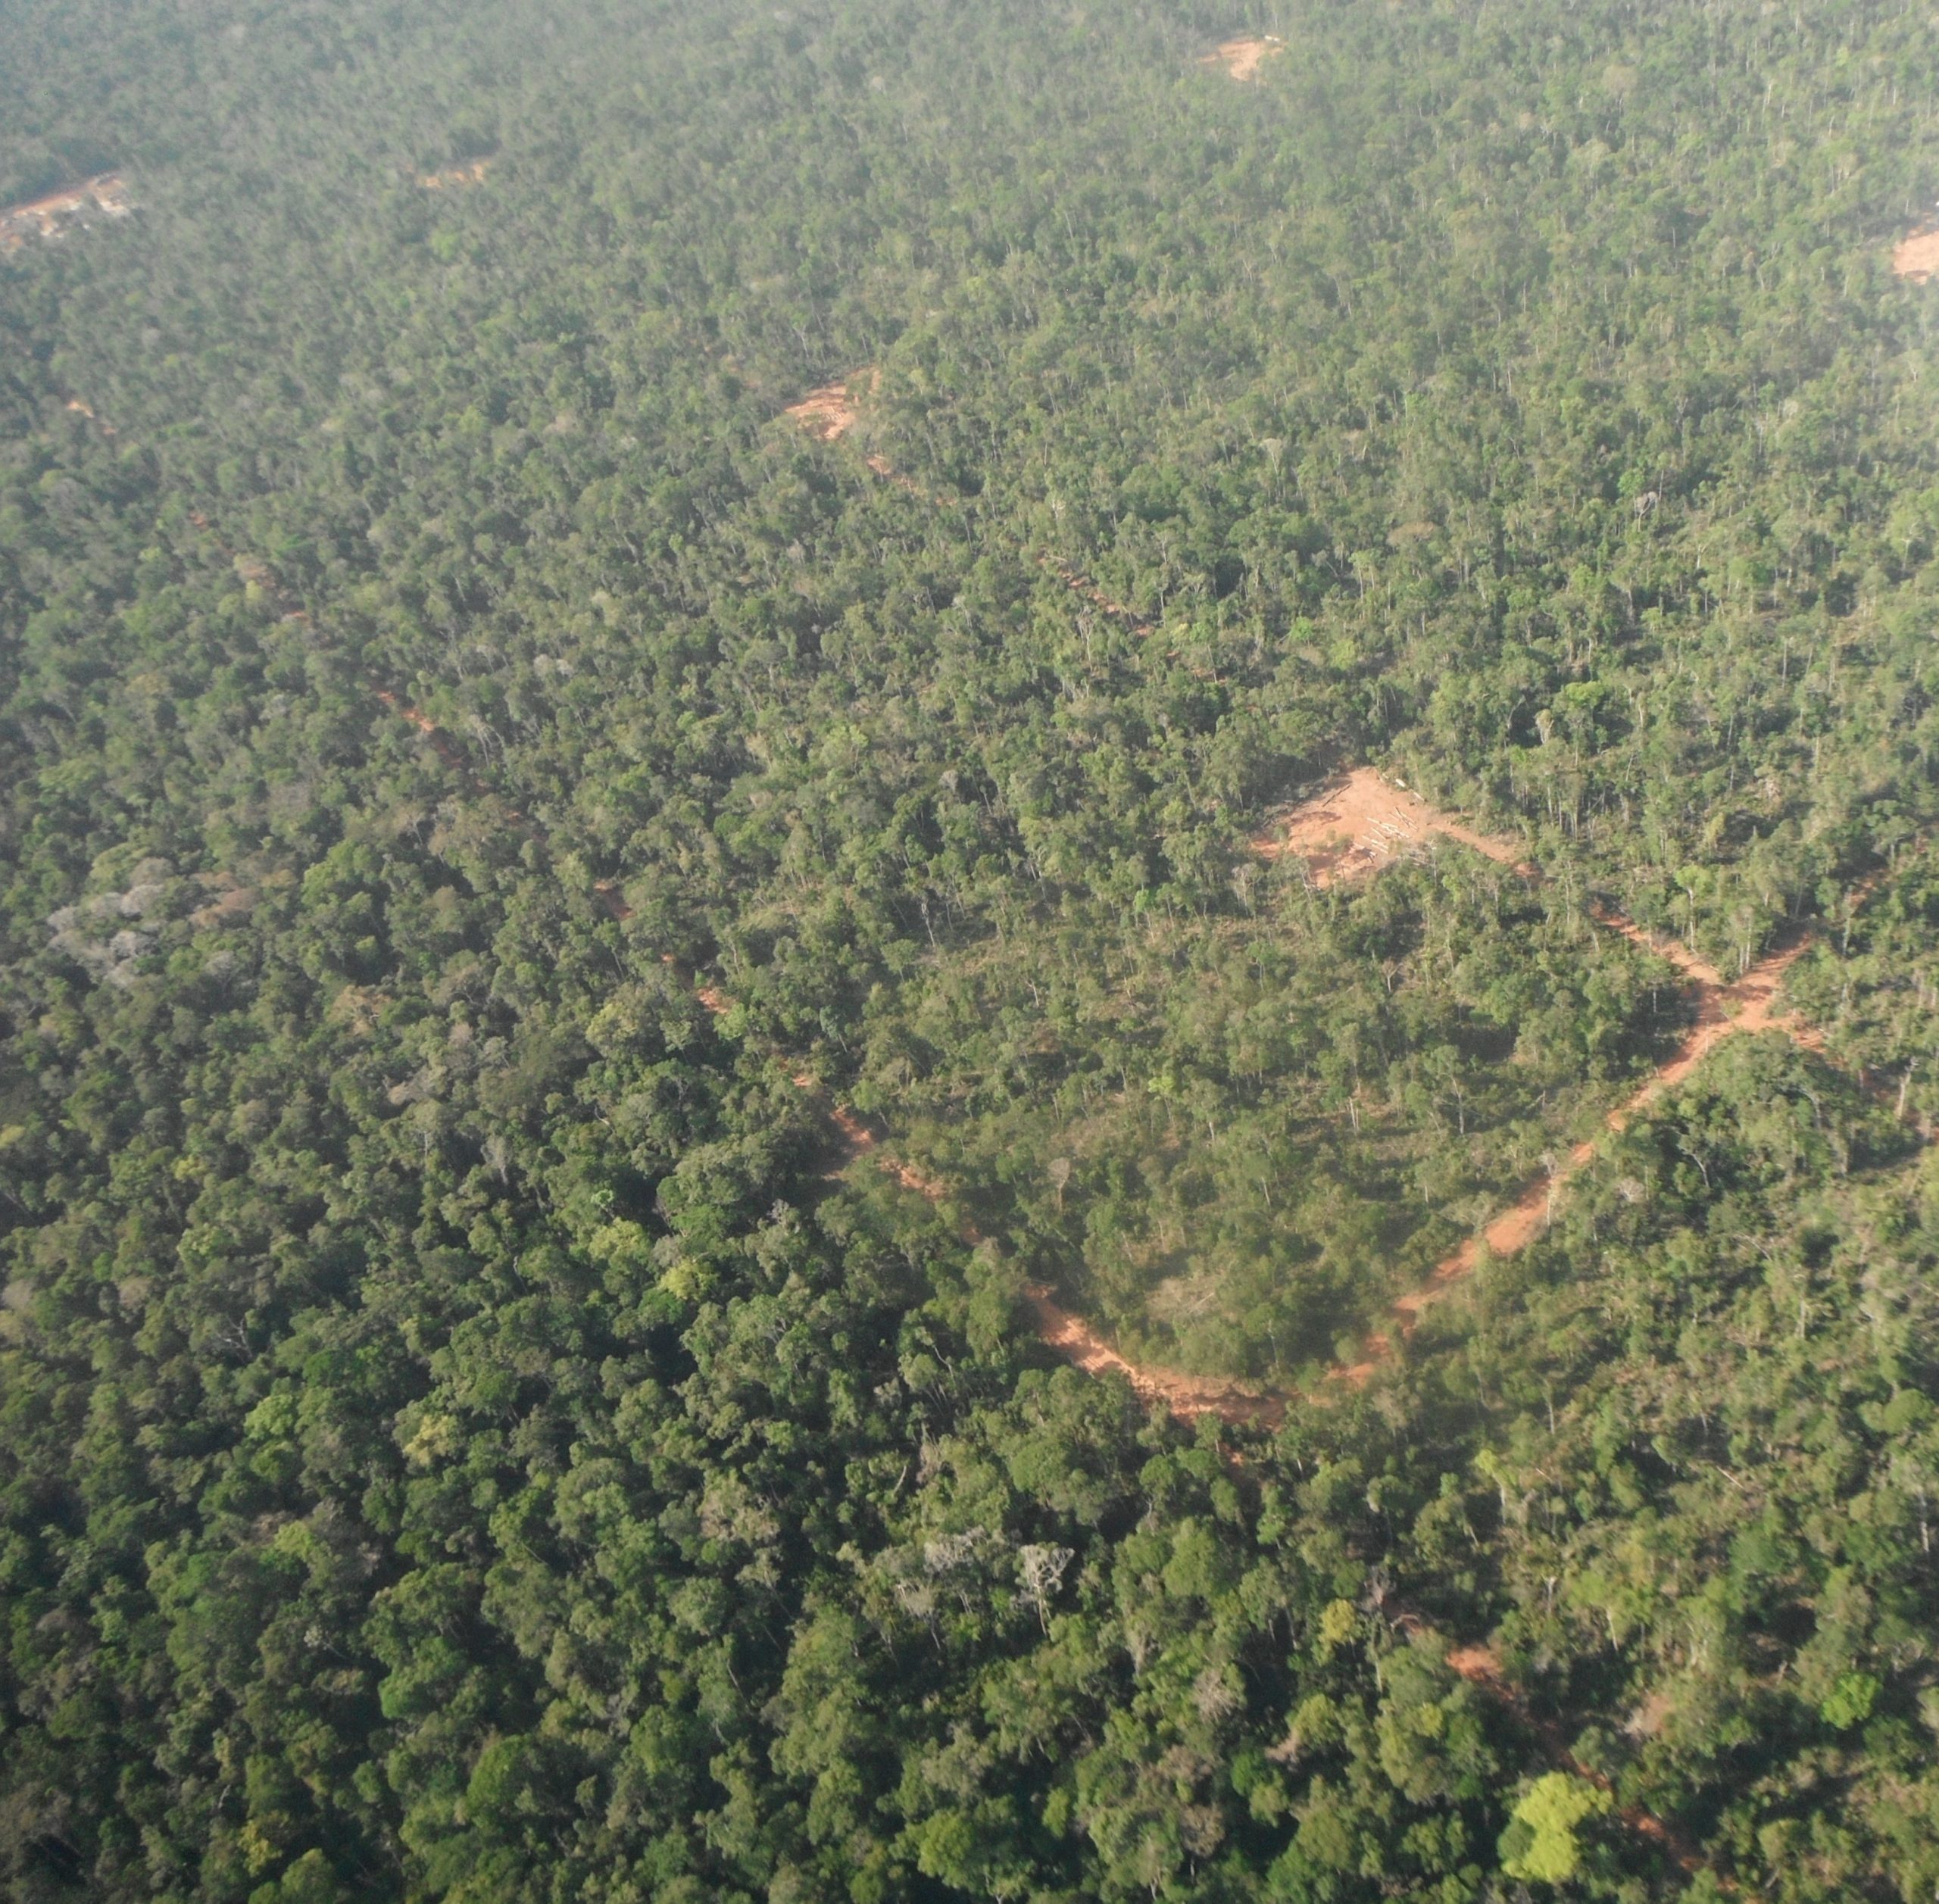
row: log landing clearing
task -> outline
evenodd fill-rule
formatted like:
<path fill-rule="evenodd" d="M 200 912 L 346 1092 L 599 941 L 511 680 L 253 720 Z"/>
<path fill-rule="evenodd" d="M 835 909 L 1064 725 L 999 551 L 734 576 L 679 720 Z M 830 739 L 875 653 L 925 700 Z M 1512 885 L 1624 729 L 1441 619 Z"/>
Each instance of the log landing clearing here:
<path fill-rule="evenodd" d="M 1467 827 L 1368 766 L 1349 771 L 1313 797 L 1272 819 L 1266 829 L 1251 842 L 1254 851 L 1267 860 L 1291 857 L 1304 862 L 1308 879 L 1318 888 L 1371 875 L 1399 858 L 1419 857 L 1429 838 L 1436 835 L 1452 839 L 1520 872 L 1532 872 L 1516 846 Z"/>
<path fill-rule="evenodd" d="M 60 237 L 70 224 L 89 225 L 98 217 L 119 220 L 133 211 L 124 180 L 117 173 L 102 174 L 71 188 L 0 211 L 0 254 L 18 250 L 31 235 L 49 240 Z"/>
<path fill-rule="evenodd" d="M 823 443 L 835 443 L 848 432 L 860 419 L 862 398 L 879 389 L 882 375 L 879 367 L 863 367 L 845 378 L 812 390 L 795 404 L 788 407 L 783 413 Z M 929 491 L 879 453 L 866 453 L 862 459 L 873 473 L 935 507 L 946 507 L 946 499 Z"/>
<path fill-rule="evenodd" d="M 880 385 L 880 369 L 866 366 L 841 379 L 812 390 L 783 413 L 823 442 L 835 442 L 854 427 L 860 416 L 860 391 L 872 392 Z"/>
<path fill-rule="evenodd" d="M 1893 270 L 1897 275 L 1918 283 L 1925 283 L 1939 272 L 1939 228 L 1929 228 L 1910 234 L 1896 247 L 1893 256 Z"/>
<path fill-rule="evenodd" d="M 1232 80 L 1242 83 L 1255 80 L 1264 61 L 1284 50 L 1284 41 L 1277 36 L 1236 38 L 1222 43 L 1211 53 L 1201 57 L 1201 64 L 1222 66 Z"/>
<path fill-rule="evenodd" d="M 495 160 L 488 155 L 457 166 L 420 174 L 417 181 L 421 188 L 430 190 L 442 190 L 483 183 Z"/>

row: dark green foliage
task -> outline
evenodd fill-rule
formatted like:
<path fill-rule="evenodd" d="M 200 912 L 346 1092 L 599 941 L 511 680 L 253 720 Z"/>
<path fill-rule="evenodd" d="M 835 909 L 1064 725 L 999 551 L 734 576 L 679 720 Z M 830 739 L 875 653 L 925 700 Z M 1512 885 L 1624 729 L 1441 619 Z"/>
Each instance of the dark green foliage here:
<path fill-rule="evenodd" d="M 0 200 L 117 167 L 139 210 L 0 257 L 0 1868 L 9 1896 L 308 1904 L 344 1900 L 1483 1900 L 1540 1896 L 1926 1899 L 1939 1879 L 1931 1512 L 1939 1488 L 1934 1004 L 1934 294 L 1892 279 L 1886 253 L 1931 199 L 1939 64 L 1928 17 L 1894 2 L 1293 6 L 1258 25 L 1288 42 L 1244 87 L 1198 60 L 1244 21 L 1179 0 L 1076 11 L 895 0 L 762 8 L 97 5 L 0 10 Z M 1739 1039 L 1606 1147 L 1543 1241 L 1438 1309 L 1366 1393 L 1325 1387 L 1273 1436 L 1160 1420 L 1032 1341 L 1024 1285 L 1049 1279 L 1135 1355 L 1309 1385 L 1451 1245 L 1628 1093 L 1688 1023 L 1672 969 L 1593 923 L 1600 899 L 1738 969 L 1792 929 L 1819 935 L 1788 982 L 1826 1044 Z M 1457 847 L 1324 894 L 1245 850 L 1264 813 L 1342 761 L 1371 758 L 1526 846 L 1539 887 Z M 837 1095 L 951 1186 L 943 1210 L 836 1150 Z M 879 364 L 856 429 L 822 445 L 780 414 L 808 387 Z M 1138 621 L 1065 587 L 1079 568 Z"/>

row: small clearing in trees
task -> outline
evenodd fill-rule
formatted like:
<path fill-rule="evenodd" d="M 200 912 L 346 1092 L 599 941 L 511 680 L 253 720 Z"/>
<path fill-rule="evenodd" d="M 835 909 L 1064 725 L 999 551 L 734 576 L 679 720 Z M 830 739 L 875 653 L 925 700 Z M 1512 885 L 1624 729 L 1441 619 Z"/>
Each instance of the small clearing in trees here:
<path fill-rule="evenodd" d="M 1284 41 L 1277 36 L 1238 38 L 1221 43 L 1213 53 L 1203 56 L 1201 64 L 1210 65 L 1222 65 L 1232 80 L 1244 83 L 1255 79 L 1264 60 L 1284 50 Z"/>
<path fill-rule="evenodd" d="M 859 419 L 859 399 L 854 393 L 859 387 L 872 390 L 879 385 L 880 370 L 865 366 L 842 379 L 811 391 L 795 404 L 788 407 L 785 413 L 821 442 L 834 442 L 847 432 Z"/>
<path fill-rule="evenodd" d="M 1939 227 L 1922 229 L 1908 236 L 1897 246 L 1893 254 L 1893 270 L 1897 275 L 1918 283 L 1924 283 L 1939 273 Z"/>
<path fill-rule="evenodd" d="M 1373 873 L 1398 858 L 1418 857 L 1431 837 L 1437 834 L 1461 842 L 1503 864 L 1525 870 L 1521 851 L 1509 842 L 1475 832 L 1432 807 L 1400 784 L 1388 781 L 1371 768 L 1363 766 L 1350 771 L 1317 794 L 1275 818 L 1252 844 L 1254 851 L 1269 860 L 1291 856 L 1304 862 L 1307 878 L 1318 889 Z"/>
<path fill-rule="evenodd" d="M 18 250 L 31 235 L 51 240 L 61 236 L 70 225 L 88 226 L 100 216 L 116 220 L 129 215 L 133 209 L 128 199 L 126 183 L 118 174 L 102 174 L 80 185 L 0 211 L 0 254 Z"/>
<path fill-rule="evenodd" d="M 860 401 L 857 391 L 872 393 L 880 387 L 880 368 L 865 366 L 840 381 L 815 389 L 783 413 L 823 443 L 834 443 L 851 429 L 859 420 Z M 949 499 L 929 492 L 879 453 L 868 453 L 862 459 L 872 473 L 934 507 L 947 507 Z"/>
<path fill-rule="evenodd" d="M 420 175 L 418 183 L 425 189 L 439 190 L 482 183 L 495 160 L 487 156 L 457 166 Z"/>

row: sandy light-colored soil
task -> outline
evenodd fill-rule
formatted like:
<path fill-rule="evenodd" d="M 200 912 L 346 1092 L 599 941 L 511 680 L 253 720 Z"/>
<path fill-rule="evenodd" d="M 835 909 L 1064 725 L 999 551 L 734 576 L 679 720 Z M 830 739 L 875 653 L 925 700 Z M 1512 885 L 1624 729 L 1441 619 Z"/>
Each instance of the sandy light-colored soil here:
<path fill-rule="evenodd" d="M 1451 838 L 1517 870 L 1530 871 L 1516 844 L 1477 832 L 1431 806 L 1402 785 L 1387 779 L 1371 767 L 1360 766 L 1341 776 L 1320 792 L 1275 818 L 1252 844 L 1254 851 L 1268 860 L 1291 857 L 1304 862 L 1310 883 L 1319 888 L 1372 874 L 1397 859 L 1419 856 L 1435 835 Z"/>
<path fill-rule="evenodd" d="M 1222 66 L 1232 80 L 1242 83 L 1255 80 L 1265 60 L 1284 51 L 1284 42 L 1279 36 L 1270 36 L 1235 38 L 1221 43 L 1212 53 L 1204 55 L 1201 64 Z"/>
<path fill-rule="evenodd" d="M 419 175 L 418 183 L 424 189 L 442 190 L 482 183 L 495 160 L 489 155 L 464 164 Z"/>
<path fill-rule="evenodd" d="M 1939 228 L 1926 229 L 1909 235 L 1895 248 L 1893 255 L 1893 270 L 1897 275 L 1921 284 L 1939 273 Z"/>

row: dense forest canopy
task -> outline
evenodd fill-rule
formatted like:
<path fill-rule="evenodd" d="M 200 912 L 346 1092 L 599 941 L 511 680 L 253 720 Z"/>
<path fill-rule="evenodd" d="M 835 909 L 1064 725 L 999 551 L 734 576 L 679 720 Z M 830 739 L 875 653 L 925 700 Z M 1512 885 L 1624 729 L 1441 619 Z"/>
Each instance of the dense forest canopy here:
<path fill-rule="evenodd" d="M 788 5 L 0 0 L 0 1865 L 9 1896 L 260 1904 L 1105 1900 L 1926 1899 L 1939 1887 L 1939 289 L 1891 264 L 1939 198 L 1939 27 L 1899 0 L 1326 0 L 1239 17 L 1195 0 L 813 0 Z M 1365 766 L 1464 822 L 1351 879 L 1269 848 L 1288 810 Z M 1251 1407 L 1169 1411 L 1075 1337 Z M 1537 1213 L 1526 1247 L 1472 1247 L 1507 1206 Z"/>

